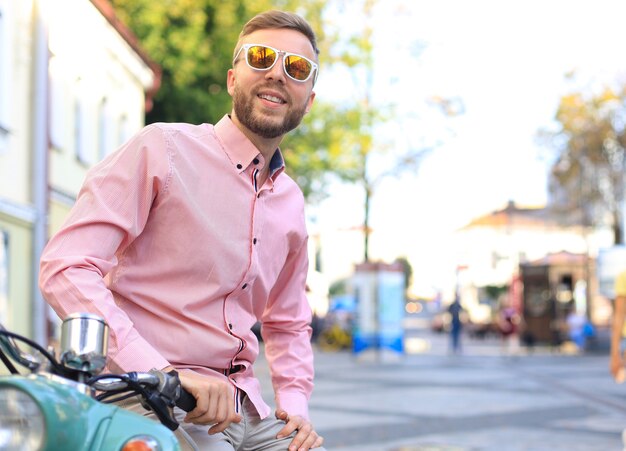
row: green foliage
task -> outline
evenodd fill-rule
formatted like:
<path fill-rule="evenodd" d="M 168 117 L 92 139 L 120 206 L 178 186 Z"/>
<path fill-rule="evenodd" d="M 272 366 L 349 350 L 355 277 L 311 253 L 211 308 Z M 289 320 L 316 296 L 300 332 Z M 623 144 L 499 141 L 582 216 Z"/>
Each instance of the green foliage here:
<path fill-rule="evenodd" d="M 402 265 L 404 276 L 404 284 L 405 294 L 408 289 L 412 283 L 413 274 L 413 270 L 412 266 L 406 257 L 403 256 L 396 258 L 395 262 Z"/>
<path fill-rule="evenodd" d="M 230 110 L 230 98 L 226 91 L 226 70 L 230 65 L 232 50 L 240 29 L 247 18 L 247 11 L 243 1 L 221 2 L 213 0 L 168 0 L 157 2 L 150 0 L 111 0 L 120 19 L 132 29 L 149 55 L 162 69 L 162 84 L 154 100 L 154 109 L 147 114 L 146 122 L 188 122 L 193 123 L 214 122 Z"/>
<path fill-rule="evenodd" d="M 357 107 L 343 108 L 328 104 L 318 103 L 305 118 L 299 128 L 287 135 L 281 147 L 284 151 L 287 167 L 302 189 L 306 197 L 311 201 L 319 200 L 327 195 L 325 187 L 330 179 L 337 178 L 346 181 L 358 181 L 362 168 L 363 160 L 360 154 L 362 148 L 361 141 L 365 138 L 358 132 L 361 122 L 361 112 Z"/>
<path fill-rule="evenodd" d="M 329 294 L 331 297 L 350 293 L 349 292 L 349 281 L 346 279 L 340 279 L 331 284 L 329 288 Z"/>

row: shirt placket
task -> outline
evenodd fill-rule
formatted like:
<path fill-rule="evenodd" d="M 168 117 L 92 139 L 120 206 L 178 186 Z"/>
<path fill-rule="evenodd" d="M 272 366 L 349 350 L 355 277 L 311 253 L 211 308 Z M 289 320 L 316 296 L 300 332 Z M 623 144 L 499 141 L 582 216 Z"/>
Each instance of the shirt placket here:
<path fill-rule="evenodd" d="M 260 162 L 256 157 L 253 161 L 254 167 L 252 167 L 249 173 L 252 187 L 254 192 L 252 204 L 250 210 L 250 225 L 248 267 L 238 289 L 227 297 L 225 301 L 224 312 L 224 317 L 228 333 L 239 340 L 239 346 L 237 350 L 230 361 L 230 366 L 225 372 L 235 387 L 235 408 L 239 411 L 241 395 L 241 391 L 237 386 L 236 375 L 242 369 L 241 365 L 236 364 L 237 358 L 246 347 L 244 339 L 237 334 L 235 322 L 237 318 L 236 307 L 232 304 L 237 302 L 236 298 L 249 295 L 251 280 L 252 275 L 257 273 L 256 262 L 254 256 L 255 248 L 258 242 L 257 236 L 258 210 L 262 188 L 258 186 L 257 179 L 260 169 L 257 167 Z"/>

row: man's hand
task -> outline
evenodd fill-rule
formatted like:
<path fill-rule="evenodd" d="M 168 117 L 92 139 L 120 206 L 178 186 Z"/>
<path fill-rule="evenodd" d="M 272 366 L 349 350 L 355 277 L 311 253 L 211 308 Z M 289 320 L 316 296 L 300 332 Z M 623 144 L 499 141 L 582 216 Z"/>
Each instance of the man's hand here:
<path fill-rule="evenodd" d="M 298 431 L 289 446 L 289 451 L 304 451 L 321 446 L 323 443 L 323 437 L 319 436 L 309 421 L 300 416 L 296 415 L 290 417 L 287 412 L 281 409 L 277 409 L 275 414 L 276 418 L 285 421 L 286 423 L 285 427 L 277 434 L 277 438 L 282 438 L 288 436 L 293 432 L 297 430 Z"/>
<path fill-rule="evenodd" d="M 182 385 L 196 400 L 196 408 L 187 414 L 183 421 L 201 425 L 213 425 L 208 431 L 209 435 L 224 431 L 232 422 L 239 423 L 242 418 L 235 411 L 233 398 L 234 394 L 233 389 L 229 383 L 221 379 L 204 376 L 194 372 L 184 370 L 179 372 L 179 377 Z"/>

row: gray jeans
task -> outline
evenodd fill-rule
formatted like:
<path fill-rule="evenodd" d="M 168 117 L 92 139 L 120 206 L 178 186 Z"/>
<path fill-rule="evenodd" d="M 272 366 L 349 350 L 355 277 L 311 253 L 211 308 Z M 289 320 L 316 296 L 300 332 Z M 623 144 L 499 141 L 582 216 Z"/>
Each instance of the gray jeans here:
<path fill-rule="evenodd" d="M 207 433 L 209 426 L 204 426 L 181 422 L 187 413 L 177 408 L 173 409 L 175 416 L 180 425 L 175 433 L 183 451 L 191 450 L 212 451 L 286 451 L 294 436 L 295 432 L 290 436 L 278 440 L 276 436 L 286 423 L 270 415 L 266 419 L 261 419 L 247 396 L 243 395 L 240 414 L 243 420 L 239 423 L 232 423 L 224 432 L 211 435 Z M 153 413 L 144 409 L 136 398 L 131 398 L 118 403 L 119 406 L 158 421 Z M 325 451 L 324 447 L 318 447 L 314 451 Z"/>

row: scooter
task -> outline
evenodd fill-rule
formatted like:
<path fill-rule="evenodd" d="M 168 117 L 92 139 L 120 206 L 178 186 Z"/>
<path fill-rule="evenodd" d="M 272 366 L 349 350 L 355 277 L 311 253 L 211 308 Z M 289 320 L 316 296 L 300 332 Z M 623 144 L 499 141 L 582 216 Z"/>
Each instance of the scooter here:
<path fill-rule="evenodd" d="M 89 450 L 158 451 L 181 450 L 173 431 L 179 426 L 172 412 L 174 405 L 190 412 L 195 406 L 195 398 L 182 388 L 176 371 L 166 372 L 156 370 L 118 374 L 102 374 L 106 361 L 108 337 L 108 327 L 104 320 L 96 315 L 80 313 L 71 315 L 62 322 L 59 360 L 52 349 L 47 350 L 32 340 L 8 331 L 0 323 L 0 359 L 11 374 L 0 376 L 0 450 L 15 451 Z M 145 408 L 154 411 L 160 423 L 119 407 L 114 403 L 137 395 Z M 19 372 L 15 364 L 26 369 L 25 375 Z M 23 350 L 27 345 L 29 352 Z"/>

